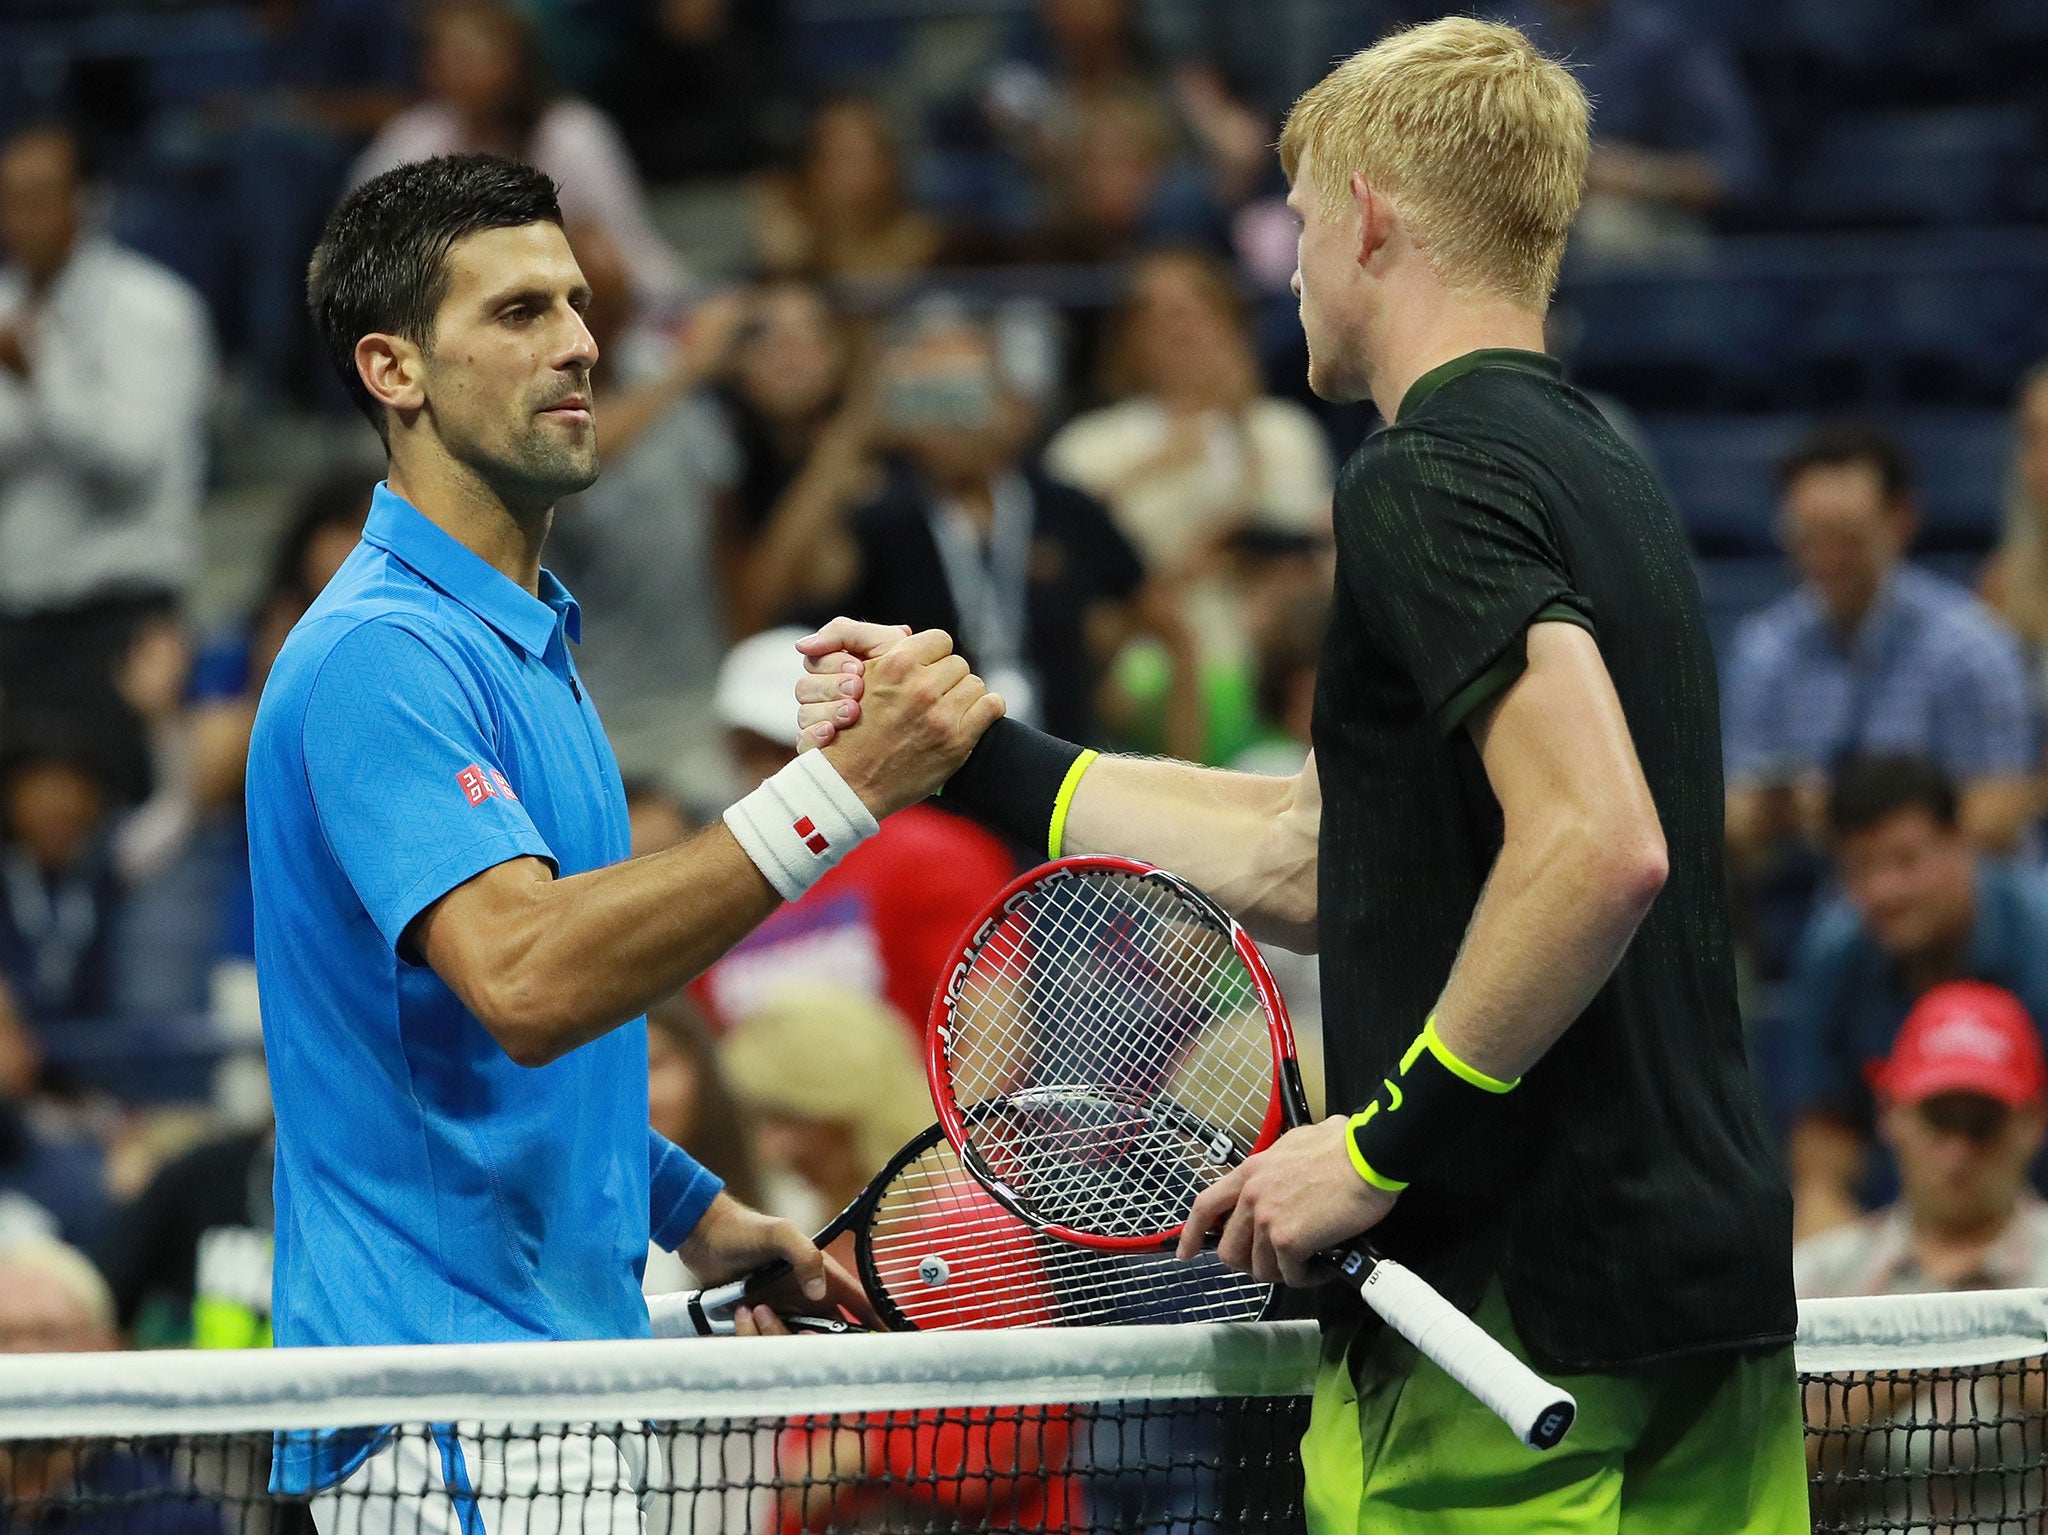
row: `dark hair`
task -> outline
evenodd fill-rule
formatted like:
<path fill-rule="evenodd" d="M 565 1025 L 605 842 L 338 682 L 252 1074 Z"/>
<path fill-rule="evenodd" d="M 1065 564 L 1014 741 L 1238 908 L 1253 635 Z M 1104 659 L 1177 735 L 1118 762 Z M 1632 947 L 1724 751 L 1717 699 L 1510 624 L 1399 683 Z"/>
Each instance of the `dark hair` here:
<path fill-rule="evenodd" d="M 387 430 L 383 409 L 360 380 L 354 357 L 356 342 L 369 333 L 397 334 L 423 347 L 430 346 L 435 315 L 448 287 L 446 259 L 455 242 L 480 231 L 562 220 L 555 183 L 532 167 L 492 155 L 451 155 L 397 167 L 366 182 L 345 198 L 329 218 L 311 258 L 307 287 L 309 309 L 331 363 L 357 405 L 383 436 Z"/>
<path fill-rule="evenodd" d="M 351 527 L 359 533 L 365 522 L 376 482 L 369 474 L 353 469 L 333 469 L 304 488 L 297 502 L 292 519 L 274 550 L 270 576 L 265 592 L 265 601 L 289 600 L 302 612 L 317 594 L 306 590 L 303 569 L 306 556 L 319 534 L 332 527 Z"/>
<path fill-rule="evenodd" d="M 1843 762 L 1832 781 L 1828 801 L 1828 817 L 1831 830 L 1838 837 L 1868 830 L 1901 811 L 1917 808 L 1925 811 L 1943 830 L 1954 830 L 1958 824 L 1958 795 L 1953 782 L 1942 767 L 1926 759 L 1908 755 L 1852 756 Z"/>
<path fill-rule="evenodd" d="M 1910 459 L 1898 437 L 1882 425 L 1868 420 L 1847 418 L 1822 423 L 1806 435 L 1780 465 L 1779 486 L 1784 490 L 1809 469 L 1867 464 L 1877 469 L 1884 497 L 1891 502 L 1909 495 L 1914 487 Z"/>

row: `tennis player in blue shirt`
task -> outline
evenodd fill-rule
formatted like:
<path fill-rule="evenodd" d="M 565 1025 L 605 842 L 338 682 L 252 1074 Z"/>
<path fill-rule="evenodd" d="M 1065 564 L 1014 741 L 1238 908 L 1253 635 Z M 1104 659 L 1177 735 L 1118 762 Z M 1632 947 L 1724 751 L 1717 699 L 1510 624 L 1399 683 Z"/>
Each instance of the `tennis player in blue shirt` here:
<path fill-rule="evenodd" d="M 644 1007 L 674 991 L 876 828 L 877 818 L 932 792 L 1001 709 L 939 633 L 914 636 L 881 693 L 885 730 L 852 732 L 832 753 L 809 752 L 684 846 L 631 861 L 620 772 L 573 662 L 577 605 L 540 562 L 556 499 L 589 486 L 599 472 L 584 284 L 547 177 L 493 157 L 461 156 L 405 166 L 363 185 L 333 213 L 308 276 L 311 310 L 338 373 L 385 440 L 390 463 L 360 544 L 282 647 L 259 708 L 247 776 L 259 983 L 277 1125 L 274 1332 L 280 1345 L 619 1338 L 650 1333 L 639 1282 L 650 1237 L 678 1251 L 708 1284 L 781 1256 L 795 1268 L 782 1302 L 857 1299 L 857 1287 L 792 1226 L 741 1206 L 707 1172 L 648 1128 Z M 385 1481 L 470 1485 L 455 1436 L 403 1475 L 386 1462 L 406 1447 L 359 1435 L 288 1441 L 274 1475 L 286 1491 Z M 781 1331 L 773 1309 L 744 1308 L 740 1332 Z M 878 694 L 871 670 L 863 710 L 874 721 Z"/>

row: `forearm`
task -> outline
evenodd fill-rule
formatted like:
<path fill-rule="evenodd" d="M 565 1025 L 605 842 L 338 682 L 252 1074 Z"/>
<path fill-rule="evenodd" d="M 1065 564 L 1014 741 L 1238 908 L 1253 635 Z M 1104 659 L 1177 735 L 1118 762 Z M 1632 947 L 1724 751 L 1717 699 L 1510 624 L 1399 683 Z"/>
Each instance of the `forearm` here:
<path fill-rule="evenodd" d="M 1631 847 L 1608 836 L 1599 823 L 1560 820 L 1507 839 L 1480 899 L 1436 1011 L 1439 1035 L 1459 1058 L 1501 1081 L 1517 1079 L 1547 1051 L 1585 1008 L 1614 971 L 1662 882 L 1661 851 Z"/>
<path fill-rule="evenodd" d="M 1312 765 L 1298 778 L 1286 779 L 1203 768 L 1185 763 L 1129 757 L 1102 757 L 1082 777 L 1069 806 L 1062 851 L 1107 853 L 1139 859 L 1177 873 L 1213 897 L 1259 938 L 1301 952 L 1315 951 L 1317 855 L 1321 802 Z"/>
<path fill-rule="evenodd" d="M 520 1064 L 541 1065 L 607 1032 L 693 979 L 775 909 L 782 899 L 721 822 L 673 849 L 566 878 L 552 880 L 536 859 L 530 883 L 520 886 L 503 912 L 492 973 L 471 983 L 465 1001 Z M 431 928 L 422 937 L 422 948 L 431 951 Z"/>

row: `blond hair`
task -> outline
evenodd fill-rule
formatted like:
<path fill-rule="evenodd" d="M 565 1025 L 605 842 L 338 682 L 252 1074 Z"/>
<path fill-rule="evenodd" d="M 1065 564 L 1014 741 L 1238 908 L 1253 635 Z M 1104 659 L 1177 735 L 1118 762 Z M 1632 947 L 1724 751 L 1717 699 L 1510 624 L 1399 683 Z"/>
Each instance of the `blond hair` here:
<path fill-rule="evenodd" d="M 1583 189 L 1589 146 L 1589 103 L 1574 76 L 1515 29 L 1461 16 L 1399 31 L 1344 61 L 1295 103 L 1280 137 L 1280 156 L 1290 182 L 1309 164 L 1324 208 L 1334 212 L 1349 198 L 1349 176 L 1359 172 L 1398 207 L 1440 278 L 1454 288 L 1486 291 L 1541 308 L 1548 301 Z"/>

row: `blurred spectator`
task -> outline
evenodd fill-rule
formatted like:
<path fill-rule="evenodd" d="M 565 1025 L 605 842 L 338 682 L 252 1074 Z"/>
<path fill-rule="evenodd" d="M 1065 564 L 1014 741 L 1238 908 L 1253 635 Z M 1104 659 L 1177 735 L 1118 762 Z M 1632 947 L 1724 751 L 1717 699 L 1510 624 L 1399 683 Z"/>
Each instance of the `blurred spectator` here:
<path fill-rule="evenodd" d="M 218 135 L 216 152 L 226 186 L 218 206 L 205 211 L 233 232 L 224 285 L 232 295 L 231 342 L 250 358 L 259 389 L 244 405 L 260 409 L 273 389 L 303 393 L 311 381 L 305 365 L 313 356 L 304 299 L 304 271 L 321 223 L 342 187 L 349 163 L 369 139 L 406 106 L 413 77 L 413 38 L 405 8 L 395 0 L 261 0 L 247 8 L 257 35 L 260 77 L 253 89 L 209 101 L 206 132 Z"/>
<path fill-rule="evenodd" d="M 1802 836 L 1816 844 L 1830 774 L 1851 753 L 1906 752 L 1939 762 L 1961 788 L 1961 825 L 1980 846 L 1997 851 L 2014 848 L 2031 819 L 2035 726 L 2018 644 L 1968 591 L 1903 562 L 1915 527 L 1910 472 L 1904 452 L 1889 434 L 1843 423 L 1817 431 L 1783 468 L 1782 538 L 1802 579 L 1798 589 L 1745 620 L 1735 635 L 1727 689 L 1728 832 L 1732 849 L 1751 862 L 1767 856 L 1775 843 Z"/>
<path fill-rule="evenodd" d="M 648 1010 L 650 1126 L 722 1179 L 728 1192 L 750 1207 L 799 1220 L 816 1216 L 816 1203 L 783 1172 L 764 1178 L 759 1165 L 751 1128 L 720 1065 L 716 1043 L 701 1011 L 686 996 L 678 995 Z M 642 1287 L 650 1295 L 697 1287 L 697 1281 L 677 1254 L 651 1242 Z"/>
<path fill-rule="evenodd" d="M 616 247 L 602 230 L 579 225 L 571 236 L 592 294 L 586 320 L 601 352 L 594 380 L 604 473 L 591 488 L 560 504 L 548 564 L 576 596 L 584 617 L 576 659 L 624 771 L 674 782 L 715 780 L 716 738 L 704 718 L 710 678 L 725 640 L 714 553 L 717 502 L 739 478 L 735 452 L 716 402 L 699 390 L 722 366 L 745 310 L 739 297 L 718 297 L 700 306 L 676 343 L 632 334 L 629 279 Z"/>
<path fill-rule="evenodd" d="M 1649 0 L 1514 0 L 1498 16 L 1526 31 L 1549 54 L 1567 58 L 1594 105 L 1593 150 L 1587 173 L 1587 195 L 1572 237 L 1575 260 L 1624 261 L 1696 246 L 1706 227 L 1703 217 L 1756 195 L 1763 175 L 1763 137 L 1750 95 L 1734 62 L 1717 38 L 1690 30 L 1677 8 Z"/>
<path fill-rule="evenodd" d="M 152 625 L 131 653 L 125 692 L 153 723 L 161 779 L 152 800 L 122 826 L 116 848 L 124 875 L 134 881 L 120 936 L 119 1007 L 128 1012 L 195 1011 L 207 1006 L 211 963 L 218 958 L 253 956 L 253 898 L 250 891 L 242 794 L 250 731 L 264 684 L 282 641 L 359 542 L 374 481 L 366 472 L 339 468 L 308 481 L 271 556 L 268 576 L 246 624 L 190 658 L 191 686 L 173 688 L 167 678 L 186 643 L 182 630 Z"/>
<path fill-rule="evenodd" d="M 931 264 L 940 253 L 943 232 L 937 221 L 909 205 L 897 146 L 881 107 L 863 98 L 843 97 L 824 102 L 813 112 L 794 171 L 764 181 L 758 205 L 757 252 L 761 264 L 772 272 L 824 277 L 887 275 L 914 271 Z"/>
<path fill-rule="evenodd" d="M 95 748 L 89 720 L 57 714 L 9 714 L 0 746 L 0 875 L 6 900 L 0 907 L 0 975 L 30 1020 L 40 1026 L 106 1014 L 112 997 L 110 939 L 121 896 L 111 848 L 113 824 L 106 775 Z"/>
<path fill-rule="evenodd" d="M 2037 1025 L 2011 991 L 1977 982 L 1956 980 L 1928 991 L 1911 1009 L 1889 1056 L 1870 1073 L 1879 1103 L 1878 1130 L 1898 1165 L 1902 1199 L 1853 1223 L 1809 1238 L 1795 1252 L 1796 1286 L 1801 1297 L 1854 1296 L 1982 1289 L 2015 1289 L 2048 1284 L 2048 1208 L 2028 1185 L 2028 1170 L 2048 1134 L 2048 1070 Z"/>
<path fill-rule="evenodd" d="M 783 907 L 709 969 L 694 989 L 716 1021 L 729 1025 L 800 983 L 828 981 L 890 1001 L 918 1038 L 959 936 L 1015 872 L 1002 842 L 980 828 L 926 804 L 898 812 L 796 902 Z M 736 790 L 749 791 L 796 755 L 795 685 L 804 665 L 793 644 L 803 630 L 786 628 L 757 635 L 734 646 L 719 670 L 716 707 L 737 771 Z"/>
<path fill-rule="evenodd" d="M 113 1299 L 104 1279 L 83 1252 L 57 1241 L 28 1239 L 0 1247 L 0 1354 L 109 1352 L 120 1347 L 115 1328 Z M 18 1478 L 3 1493 L 9 1501 L 24 1496 Z"/>
<path fill-rule="evenodd" d="M 115 1299 L 119 1322 L 138 1347 L 249 1347 L 269 1344 L 274 1131 L 268 1124 L 203 1142 L 164 1164 L 137 1199 L 113 1220 L 98 1253 Z"/>
<path fill-rule="evenodd" d="M 144 1451 L 108 1442 L 61 1439 L 16 1442 L 0 1460 L 0 1502 L 17 1518 L 40 1506 L 55 1513 L 27 1523 L 61 1526 L 69 1535 L 220 1535 L 222 1511 L 178 1487 L 168 1466 Z M 0 1249 L 0 1353 L 76 1353 L 118 1349 L 112 1299 L 105 1282 L 81 1252 L 56 1242 L 28 1240 Z"/>
<path fill-rule="evenodd" d="M 203 307 L 195 294 L 172 273 L 86 230 L 78 148 L 63 129 L 39 126 L 0 144 L 0 239 L 9 263 L 0 270 L 0 689 L 14 706 L 33 703 L 103 710 L 122 798 L 139 798 L 147 782 L 139 727 L 115 694 L 113 676 L 141 620 L 166 610 L 186 586 L 197 557 L 197 515 L 205 473 L 205 424 L 214 384 L 212 347 Z"/>
<path fill-rule="evenodd" d="M 1847 763 L 1833 784 L 1829 812 L 1845 899 L 1818 912 L 1802 942 L 1789 1001 L 1790 1085 L 1795 1114 L 1789 1149 L 1798 1228 L 1805 1235 L 1854 1218 L 1865 1181 L 1874 1107 L 1862 1073 L 1890 1052 L 1914 1001 L 1944 982 L 1967 978 L 2013 990 L 2036 1020 L 2048 1019 L 2048 881 L 2034 868 L 1979 857 L 1958 825 L 1956 793 L 1938 767 L 1908 758 L 1868 758 Z"/>
<path fill-rule="evenodd" d="M 99 1142 L 80 1130 L 50 1104 L 34 1097 L 43 1066 L 36 1042 L 4 981 L 0 981 L 0 1246 L 22 1235 L 57 1236 L 83 1246 L 99 1241 L 106 1228 L 109 1204 L 106 1158 Z"/>
<path fill-rule="evenodd" d="M 1962 980 L 1934 988 L 1915 1004 L 1888 1059 L 1871 1068 L 1881 1105 L 1879 1130 L 1898 1161 L 1901 1199 L 1849 1225 L 1808 1237 L 1794 1249 L 1795 1286 L 1801 1299 L 2023 1288 L 2048 1284 L 2048 1208 L 2028 1185 L 2028 1165 L 2037 1159 L 2048 1123 L 2048 1075 L 2035 1022 L 2010 991 Z M 2009 1473 L 1972 1474 L 1998 1436 L 1943 1433 L 1936 1424 L 2023 1422 L 2039 1411 L 2038 1391 L 2010 1378 L 1966 1372 L 1876 1372 L 1848 1389 L 1818 1380 L 1807 1388 L 1811 1415 L 1848 1431 L 1809 1437 L 1808 1464 L 1829 1488 L 1829 1526 L 1962 1530 L 1985 1527 L 1969 1513 L 2002 1507 L 2013 1486 Z M 1924 1444 L 1935 1474 L 1899 1483 L 1891 1473 L 1898 1462 L 1880 1449 L 1909 1434 Z"/>
<path fill-rule="evenodd" d="M 720 536 L 720 562 L 731 599 L 733 632 L 742 636 L 760 631 L 780 615 L 766 604 L 785 602 L 779 566 L 786 554 L 768 535 L 786 498 L 807 506 L 819 499 L 838 517 L 878 492 L 882 483 L 874 455 L 871 390 L 848 397 L 850 343 L 844 326 L 820 288 L 808 282 L 784 278 L 756 291 L 720 394 L 743 467 L 728 502 Z"/>
<path fill-rule="evenodd" d="M 422 78 L 427 98 L 396 117 L 377 135 L 350 172 L 353 186 L 395 166 L 451 153 L 489 152 L 529 162 L 555 180 L 567 221 L 602 228 L 616 246 L 629 274 L 636 309 L 657 313 L 675 303 L 682 285 L 681 265 L 650 219 L 638 174 L 615 127 L 587 101 L 555 94 L 545 78 L 533 30 L 520 11 L 499 0 L 434 0 L 422 17 Z"/>
<path fill-rule="evenodd" d="M 786 24 L 780 0 L 637 0 L 600 99 L 618 122 L 644 173 L 657 182 L 732 175 L 757 169 L 785 139 L 792 108 L 782 88 Z"/>
<path fill-rule="evenodd" d="M 1984 572 L 1983 596 L 2020 638 L 2028 654 L 2037 706 L 2048 707 L 2048 360 L 2033 366 L 2022 379 L 2013 416 L 2012 464 L 2004 508 L 2004 524 L 1999 543 Z"/>
<path fill-rule="evenodd" d="M 1145 576 L 1139 559 L 1097 501 L 1025 467 L 1024 448 L 1033 426 L 1030 407 L 1006 378 L 989 328 L 951 306 L 933 300 L 898 323 L 872 402 L 862 401 L 844 426 L 847 443 L 835 473 L 807 474 L 785 499 L 763 541 L 756 599 L 759 611 L 818 615 L 828 610 L 947 631 L 1015 714 L 1077 741 L 1096 738 L 1096 698 L 1103 665 L 1141 625 L 1162 625 L 1170 616 L 1137 603 Z M 905 469 L 878 497 L 846 517 L 847 484 L 863 472 L 863 449 L 872 442 L 900 453 Z"/>
<path fill-rule="evenodd" d="M 1253 738 L 1227 764 L 1236 770 L 1288 777 L 1300 770 L 1310 751 L 1315 684 L 1330 607 L 1327 583 L 1320 580 L 1321 569 L 1300 584 L 1277 579 L 1268 586 L 1268 600 L 1254 611 Z"/>
<path fill-rule="evenodd" d="M 1321 429 L 1303 406 L 1265 396 L 1250 338 L 1248 310 L 1229 270 L 1219 259 L 1195 252 L 1163 252 L 1140 259 L 1112 328 L 1103 368 L 1105 391 L 1115 403 L 1071 420 L 1046 448 L 1045 469 L 1099 498 L 1155 575 L 1185 576 L 1216 560 L 1220 541 L 1254 524 L 1304 533 L 1328 531 L 1333 469 Z"/>
<path fill-rule="evenodd" d="M 721 1046 L 721 1060 L 735 1091 L 756 1117 L 762 1167 L 782 1169 L 797 1176 L 817 1198 L 820 1215 L 809 1230 L 850 1202 L 897 1151 L 932 1123 L 931 1104 L 922 1063 L 905 1020 L 886 1003 L 849 986 L 814 980 L 787 988 L 737 1020 Z"/>
<path fill-rule="evenodd" d="M 1149 89 L 1131 87 L 1084 99 L 1074 110 L 1071 130 L 1053 144 L 1044 172 L 1048 208 L 1039 228 L 1026 243 L 1025 253 L 1040 261 L 1093 262 L 1125 259 L 1149 247 L 1171 244 L 1198 244 L 1221 248 L 1228 239 L 1223 215 L 1198 167 L 1180 154 L 1176 123 L 1169 108 Z"/>
<path fill-rule="evenodd" d="M 627 777 L 624 787 L 629 823 L 629 857 L 639 857 L 677 845 L 686 839 L 696 828 L 684 804 L 678 796 L 656 780 Z"/>

